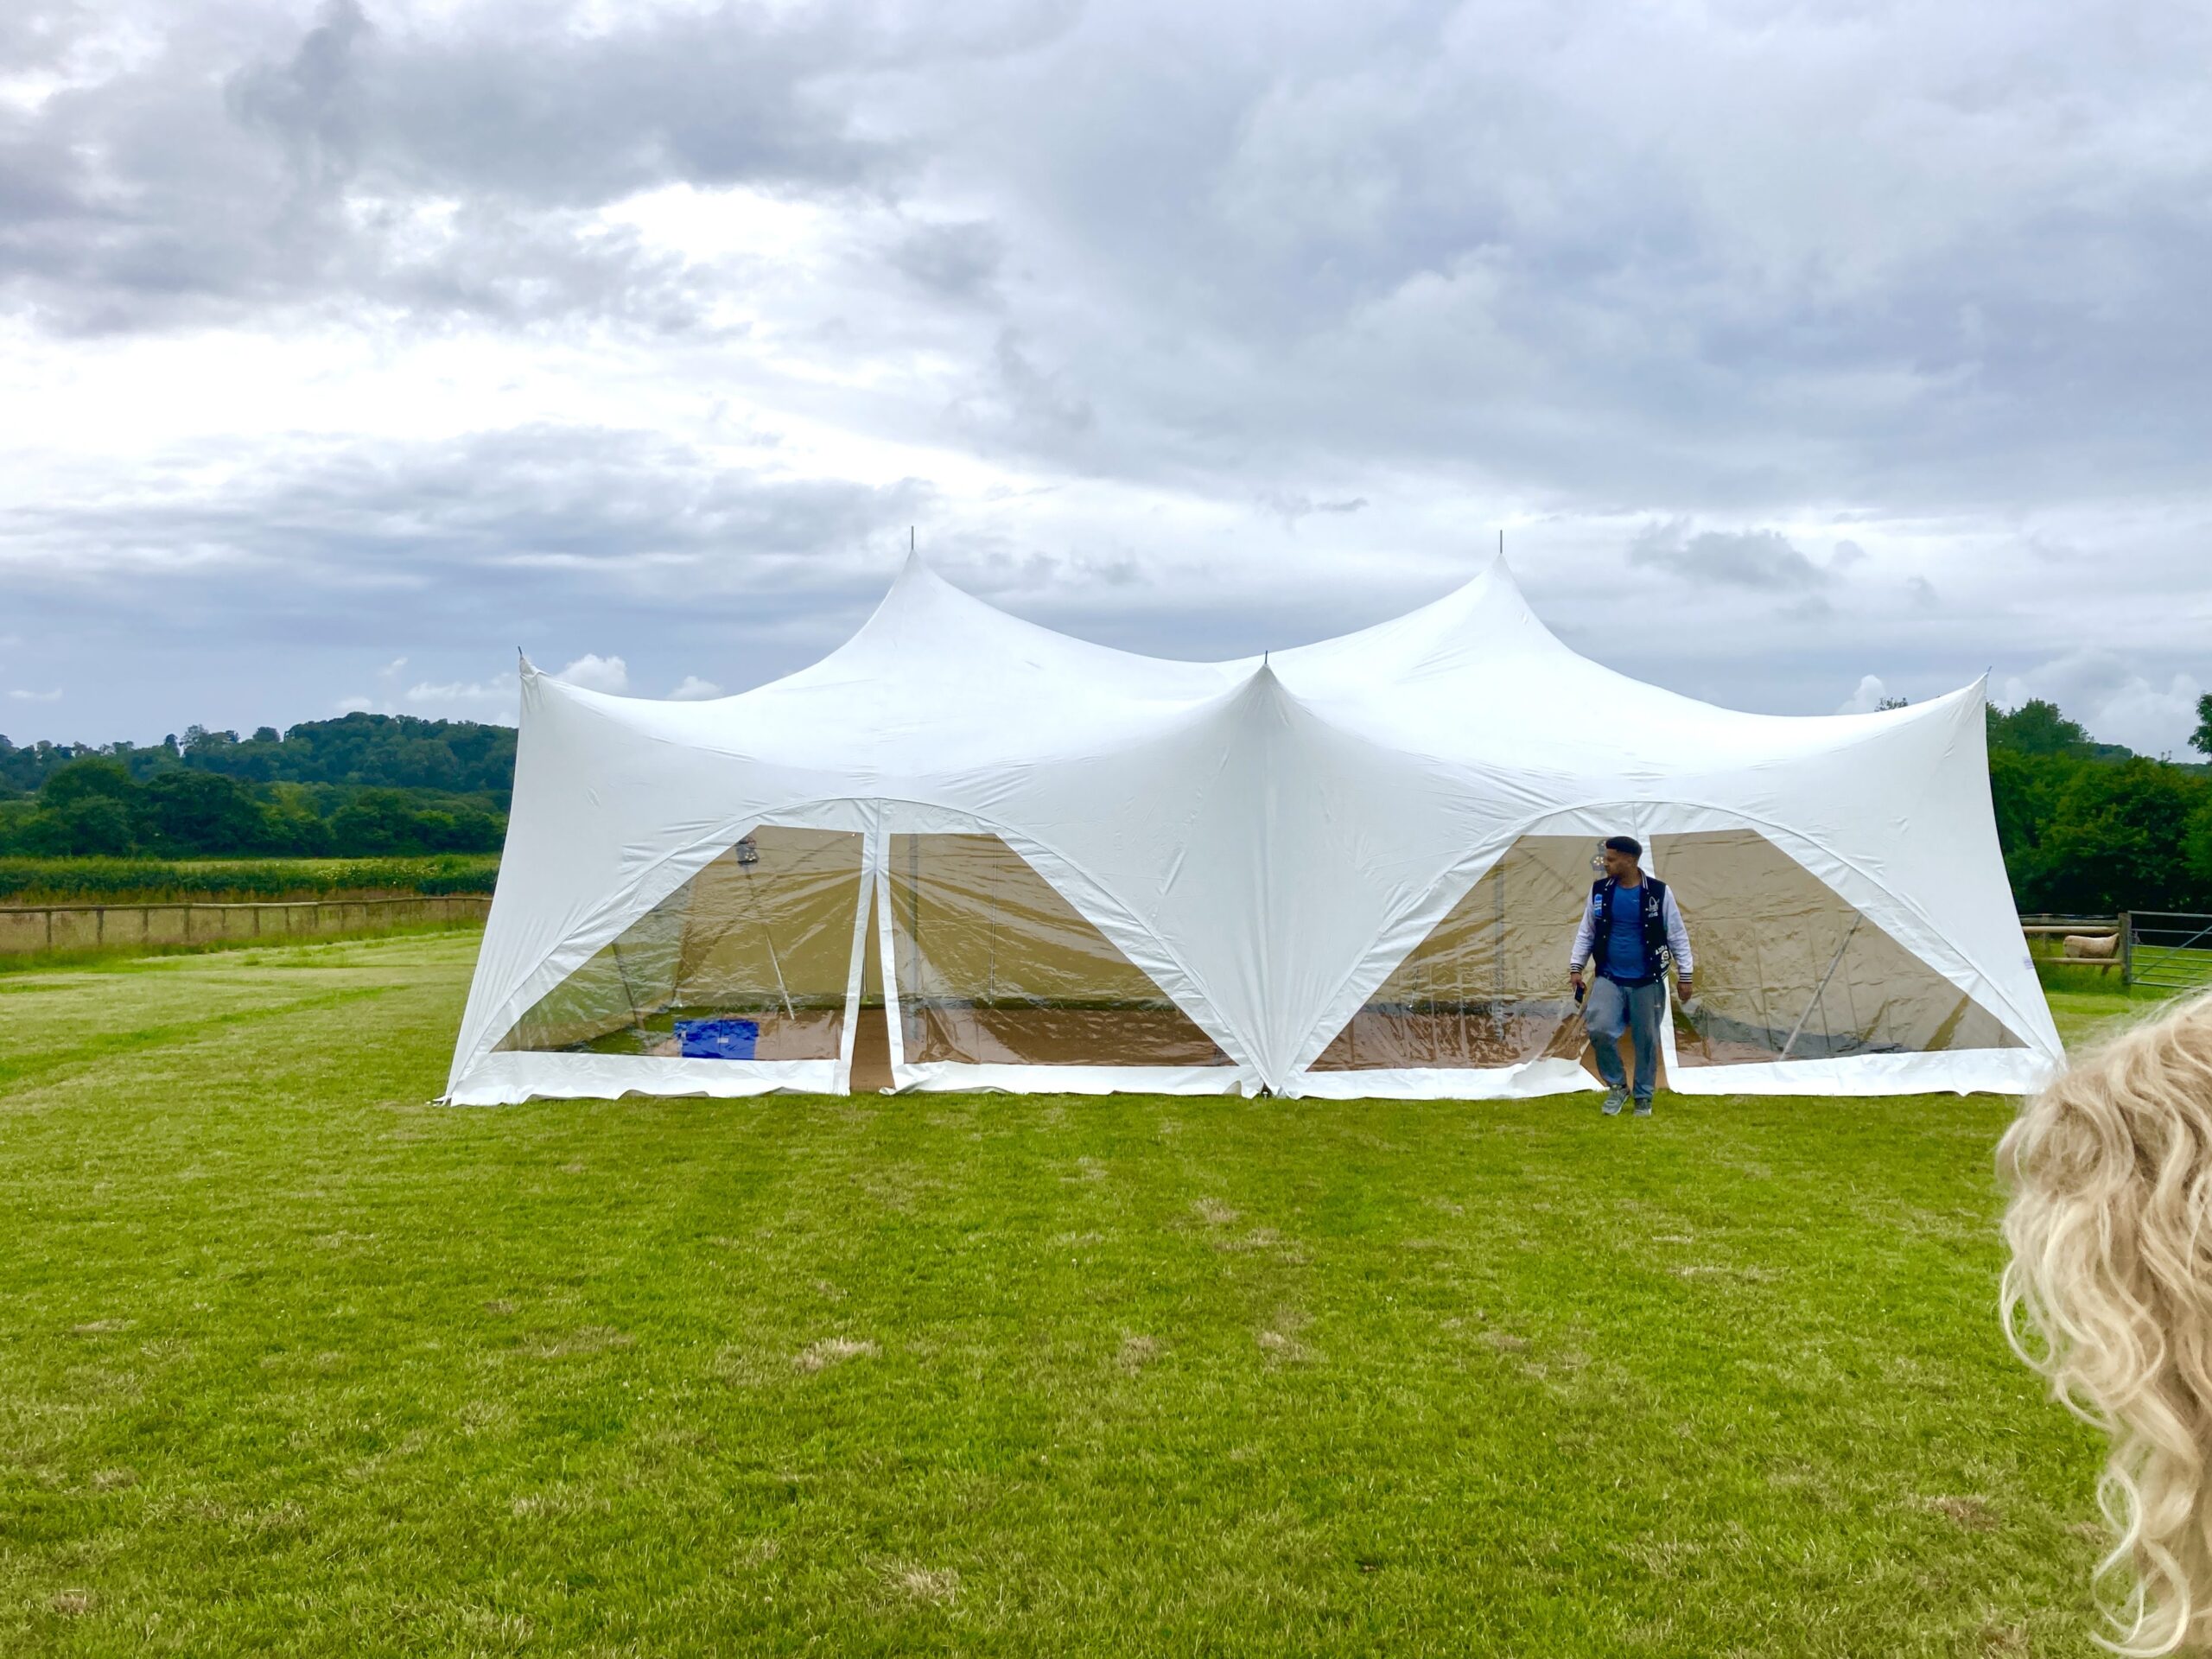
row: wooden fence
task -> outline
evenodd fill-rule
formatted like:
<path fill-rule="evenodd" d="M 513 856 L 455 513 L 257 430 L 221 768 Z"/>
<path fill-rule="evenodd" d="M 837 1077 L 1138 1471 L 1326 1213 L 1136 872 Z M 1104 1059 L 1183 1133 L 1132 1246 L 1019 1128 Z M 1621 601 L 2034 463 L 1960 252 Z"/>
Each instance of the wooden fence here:
<path fill-rule="evenodd" d="M 0 954 L 141 947 L 338 934 L 433 923 L 481 923 L 488 913 L 491 898 L 484 893 L 255 903 L 187 903 L 0 907 Z"/>

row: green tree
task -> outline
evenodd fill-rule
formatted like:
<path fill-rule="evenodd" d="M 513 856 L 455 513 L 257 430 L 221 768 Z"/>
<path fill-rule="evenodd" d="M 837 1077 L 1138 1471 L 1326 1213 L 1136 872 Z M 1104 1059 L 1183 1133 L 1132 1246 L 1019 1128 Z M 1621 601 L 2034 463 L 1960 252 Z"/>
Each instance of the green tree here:
<path fill-rule="evenodd" d="M 332 845 L 330 826 L 318 811 L 313 791 L 300 785 L 281 784 L 269 787 L 262 809 L 265 846 L 270 853 L 296 856 L 316 856 L 329 854 Z"/>
<path fill-rule="evenodd" d="M 2045 911 L 2059 908 L 2048 890 L 2044 835 L 2056 814 L 2060 798 L 2076 772 L 2090 762 L 2063 755 L 2034 755 L 2008 747 L 1992 747 L 1988 755 L 1990 786 L 1999 842 L 2015 901 L 2023 911 Z"/>
<path fill-rule="evenodd" d="M 2006 747 L 2031 756 L 2088 753 L 2093 745 L 2082 724 L 2065 717 L 2055 703 L 2043 699 L 2031 699 L 2009 712 L 1991 706 L 1987 711 L 1989 747 Z"/>
<path fill-rule="evenodd" d="M 408 854 L 421 851 L 412 802 L 404 791 L 397 790 L 365 789 L 332 815 L 329 824 L 333 850 L 344 856 L 372 856 Z"/>
<path fill-rule="evenodd" d="M 89 798 L 102 798 L 128 803 L 137 798 L 139 788 L 124 765 L 109 758 L 73 759 L 49 772 L 39 790 L 41 804 L 49 810 L 60 809 Z"/>
<path fill-rule="evenodd" d="M 149 850 L 172 856 L 217 856 L 264 850 L 267 828 L 260 806 L 248 789 L 230 777 L 180 767 L 156 774 L 143 786 L 140 812 L 141 839 Z"/>
<path fill-rule="evenodd" d="M 2062 790 L 2037 852 L 2037 873 L 2051 908 L 2080 913 L 2183 908 L 2196 896 L 2196 882 L 2188 855 L 2193 822 L 2204 801 L 2205 785 L 2175 766 L 2137 756 L 2121 763 L 2080 766 Z"/>
<path fill-rule="evenodd" d="M 2199 723 L 2189 740 L 2190 747 L 2208 755 L 2212 755 L 2212 693 L 2201 695 L 2196 706 Z"/>
<path fill-rule="evenodd" d="M 2212 910 L 2212 788 L 2203 791 L 2204 797 L 2191 816 L 2184 838 L 2183 856 L 2194 889 L 2188 907 L 2199 911 Z"/>
<path fill-rule="evenodd" d="M 135 850 L 136 836 L 133 810 L 125 801 L 109 795 L 85 794 L 54 806 L 43 807 L 26 822 L 16 838 L 23 851 L 43 856 L 122 856 Z"/>

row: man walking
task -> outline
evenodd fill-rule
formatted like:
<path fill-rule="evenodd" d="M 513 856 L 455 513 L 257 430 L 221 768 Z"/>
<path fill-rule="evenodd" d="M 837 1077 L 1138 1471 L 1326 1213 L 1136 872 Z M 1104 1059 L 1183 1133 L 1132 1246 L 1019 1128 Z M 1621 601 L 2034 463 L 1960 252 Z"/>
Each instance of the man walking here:
<path fill-rule="evenodd" d="M 1604 842 L 1603 876 L 1594 881 L 1573 947 L 1569 977 L 1580 1001 L 1599 1075 L 1609 1089 L 1602 1109 L 1607 1116 L 1619 1114 L 1630 1091 L 1618 1044 L 1624 1030 L 1633 1033 L 1635 1115 L 1650 1116 L 1657 1072 L 1661 1022 L 1668 1016 L 1664 976 L 1670 963 L 1676 969 L 1681 995 L 1686 1002 L 1692 995 L 1694 957 L 1679 906 L 1666 884 L 1641 872 L 1641 843 L 1629 836 L 1615 836 Z M 1595 954 L 1596 982 L 1586 989 L 1584 969 Z"/>

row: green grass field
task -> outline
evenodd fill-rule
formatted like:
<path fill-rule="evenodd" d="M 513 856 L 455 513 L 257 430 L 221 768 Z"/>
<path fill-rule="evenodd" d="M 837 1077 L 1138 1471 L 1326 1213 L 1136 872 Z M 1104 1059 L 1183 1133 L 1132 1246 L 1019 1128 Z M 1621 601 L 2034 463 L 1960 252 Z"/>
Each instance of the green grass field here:
<path fill-rule="evenodd" d="M 1995 1328 L 1994 1143 L 2009 1101 L 1662 1100 L 1655 1120 L 1601 1119 L 1593 1103 L 1366 1103 L 967 1096 L 435 1107 L 477 936 L 461 934 L 128 962 L 0 982 L 0 1653 L 2088 1655 L 2097 1446 L 2007 1354 Z M 2124 1006 L 2113 996 L 2061 995 L 2074 1027 Z"/>

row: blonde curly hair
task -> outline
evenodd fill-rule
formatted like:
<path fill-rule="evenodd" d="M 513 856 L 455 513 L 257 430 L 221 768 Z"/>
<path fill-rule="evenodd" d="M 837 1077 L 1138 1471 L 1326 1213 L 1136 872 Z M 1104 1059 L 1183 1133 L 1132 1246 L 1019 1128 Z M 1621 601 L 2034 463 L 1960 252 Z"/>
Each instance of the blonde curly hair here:
<path fill-rule="evenodd" d="M 2104 1042 L 2025 1105 L 1998 1147 L 1998 1171 L 2012 1193 L 2003 1227 L 2011 1252 L 2000 1293 L 2005 1335 L 2020 1357 L 2050 1381 L 2054 1398 L 2111 1438 L 2097 1497 L 2116 1542 L 2097 1569 L 2101 1601 L 2116 1634 L 2101 1643 L 2125 1656 L 2158 1656 L 2212 1643 L 2212 1498 L 2206 1475 L 2212 1448 L 2212 995 L 2196 995 Z"/>

